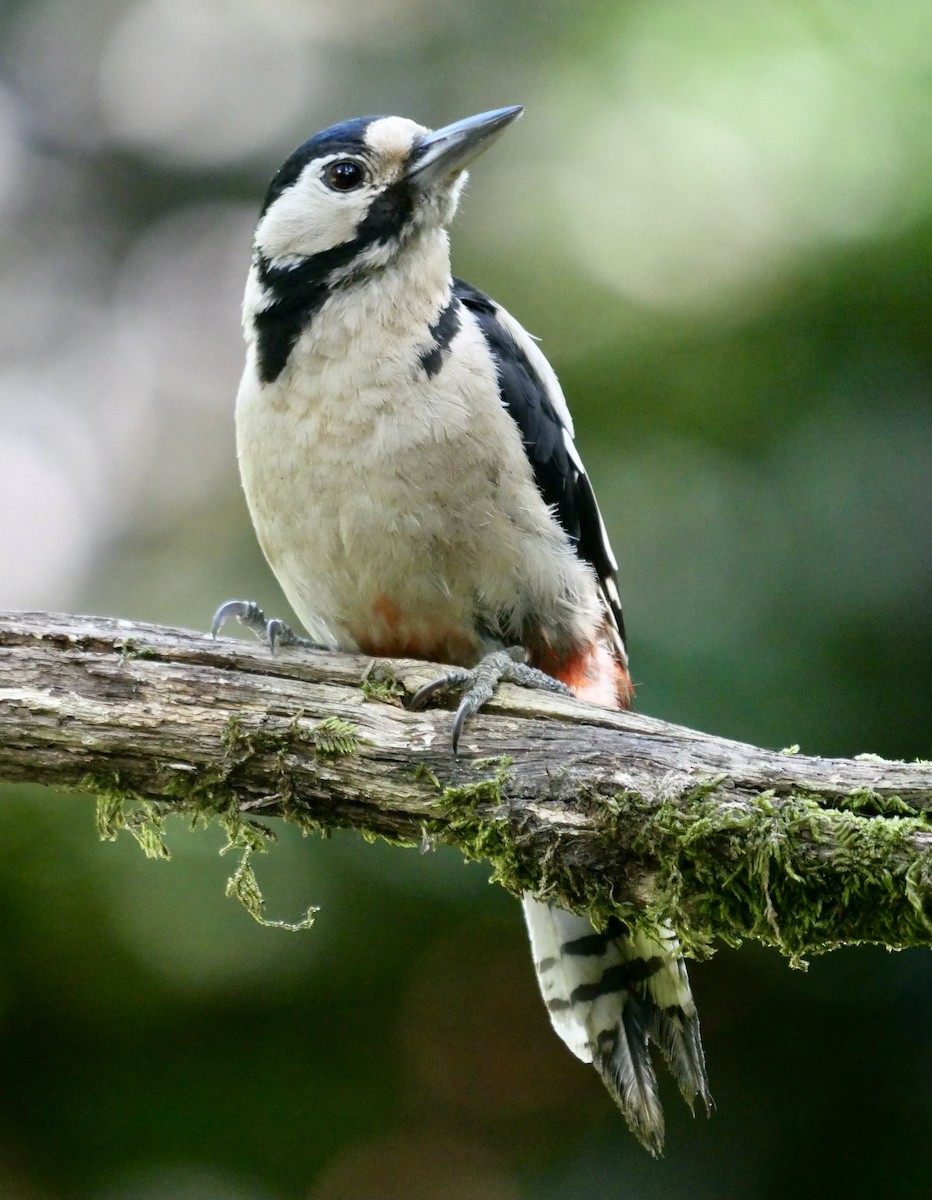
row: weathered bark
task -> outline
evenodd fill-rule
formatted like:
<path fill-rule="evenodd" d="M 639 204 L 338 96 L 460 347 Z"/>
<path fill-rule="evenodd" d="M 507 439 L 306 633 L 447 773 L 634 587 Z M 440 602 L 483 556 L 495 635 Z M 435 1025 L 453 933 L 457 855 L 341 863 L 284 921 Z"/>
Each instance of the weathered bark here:
<path fill-rule="evenodd" d="M 611 910 L 634 922 L 670 918 L 693 951 L 717 937 L 733 942 L 750 936 L 797 957 L 844 943 L 868 941 L 896 947 L 932 944 L 932 769 L 929 764 L 829 759 L 763 750 L 651 719 L 506 686 L 465 731 L 458 760 L 451 755 L 449 711 L 408 712 L 383 679 L 393 679 L 408 694 L 438 671 L 426 663 L 397 660 L 374 672 L 372 659 L 288 649 L 273 656 L 261 644 L 124 621 L 33 613 L 0 615 L 0 778 L 95 792 L 154 812 L 182 809 L 227 819 L 281 817 L 322 828 L 345 826 L 413 843 L 449 842 L 492 864 L 497 878 L 514 892 L 530 887 L 602 918 Z"/>

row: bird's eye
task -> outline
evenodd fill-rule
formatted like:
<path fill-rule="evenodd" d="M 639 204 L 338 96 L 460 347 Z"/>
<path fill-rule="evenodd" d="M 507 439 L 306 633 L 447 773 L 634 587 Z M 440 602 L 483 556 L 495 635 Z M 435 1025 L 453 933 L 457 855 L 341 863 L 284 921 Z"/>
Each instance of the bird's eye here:
<path fill-rule="evenodd" d="M 365 182 L 366 176 L 365 168 L 358 162 L 349 158 L 331 163 L 326 167 L 324 175 L 325 181 L 330 188 L 337 191 L 347 192 L 358 188 Z"/>

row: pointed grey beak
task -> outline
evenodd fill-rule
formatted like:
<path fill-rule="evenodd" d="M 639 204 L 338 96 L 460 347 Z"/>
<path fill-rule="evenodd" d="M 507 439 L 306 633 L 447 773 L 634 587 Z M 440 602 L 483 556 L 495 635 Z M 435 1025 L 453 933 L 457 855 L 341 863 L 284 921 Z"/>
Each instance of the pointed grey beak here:
<path fill-rule="evenodd" d="M 467 167 L 476 157 L 487 149 L 506 127 L 522 115 L 524 106 L 517 105 L 472 116 L 427 134 L 414 146 L 412 162 L 407 172 L 407 179 L 417 188 L 425 190 L 438 181 L 453 176 Z"/>

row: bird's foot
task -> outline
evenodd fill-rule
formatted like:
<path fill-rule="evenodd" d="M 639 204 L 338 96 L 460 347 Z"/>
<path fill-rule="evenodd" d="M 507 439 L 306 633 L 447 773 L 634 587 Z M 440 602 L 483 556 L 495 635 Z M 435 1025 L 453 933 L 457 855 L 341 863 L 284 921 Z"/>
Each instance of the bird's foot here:
<path fill-rule="evenodd" d="M 299 636 L 285 623 L 277 618 L 267 619 L 264 613 L 256 603 L 249 601 L 234 600 L 223 603 L 215 613 L 211 626 L 211 636 L 216 638 L 222 627 L 227 621 L 234 618 L 250 630 L 261 640 L 266 641 L 273 653 L 277 646 L 298 646 L 310 649 L 326 649 L 310 639 Z"/>
<path fill-rule="evenodd" d="M 501 682 L 510 682 L 522 686 L 564 695 L 573 695 L 566 685 L 544 672 L 530 666 L 524 661 L 525 651 L 521 646 L 493 651 L 485 655 L 473 669 L 456 668 L 422 686 L 415 694 L 408 705 L 410 709 L 419 709 L 436 693 L 447 690 L 458 690 L 464 692 L 454 719 L 451 742 L 454 756 L 457 752 L 459 741 L 464 725 L 494 694 Z"/>

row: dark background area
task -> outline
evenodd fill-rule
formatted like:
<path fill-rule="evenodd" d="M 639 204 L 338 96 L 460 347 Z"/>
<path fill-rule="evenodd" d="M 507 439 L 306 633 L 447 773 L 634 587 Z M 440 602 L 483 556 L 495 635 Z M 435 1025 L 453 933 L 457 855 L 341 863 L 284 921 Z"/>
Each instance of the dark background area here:
<path fill-rule="evenodd" d="M 25 0 L 0 8 L 0 607 L 94 612 L 206 628 L 217 602 L 241 594 L 289 616 L 255 543 L 236 475 L 232 412 L 242 353 L 237 319 L 253 223 L 267 180 L 293 146 L 327 123 L 368 112 L 397 112 L 434 126 L 502 104 L 524 102 L 527 115 L 476 167 L 453 234 L 455 271 L 502 301 L 537 336 L 561 377 L 619 560 L 640 709 L 722 735 L 824 755 L 930 756 L 930 459 L 932 360 L 932 9 L 918 2 L 608 3 L 302 0 Z M 260 929 L 225 894 L 220 834 L 171 830 L 172 862 L 147 862 L 133 842 L 97 843 L 90 798 L 3 787 L 0 809 L 0 1197 L 18 1200 L 402 1200 L 928 1196 L 932 1100 L 928 954 L 848 948 L 796 970 L 752 944 L 692 966 L 717 1112 L 695 1121 L 667 1086 L 668 1153 L 653 1163 L 628 1133 L 597 1079 L 552 1036 L 537 996 L 518 905 L 450 851 L 422 856 L 348 835 L 306 841 L 289 828 L 259 869 L 272 917 L 294 918 L 311 902 L 322 910 L 307 934 Z"/>

